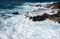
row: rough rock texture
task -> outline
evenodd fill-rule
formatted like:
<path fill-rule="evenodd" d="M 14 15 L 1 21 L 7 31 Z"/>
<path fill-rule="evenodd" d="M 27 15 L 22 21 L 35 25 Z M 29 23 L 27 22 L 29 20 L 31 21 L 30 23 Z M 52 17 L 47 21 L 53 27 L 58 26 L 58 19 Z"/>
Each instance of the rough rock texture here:
<path fill-rule="evenodd" d="M 60 17 L 52 17 L 54 18 L 49 18 L 49 19 L 54 21 L 60 23 Z"/>
<path fill-rule="evenodd" d="M 41 15 L 33 16 L 35 17 L 30 17 L 30 19 L 32 19 L 34 21 L 42 21 L 47 19 L 48 18 L 48 14 L 44 13 L 46 14 Z"/>
<path fill-rule="evenodd" d="M 51 7 L 53 8 L 51 9 L 60 9 L 60 2 L 56 2 L 54 3 L 49 6 L 48 7 L 48 8 Z M 52 6 L 53 6 L 54 7 L 52 7 Z"/>
<path fill-rule="evenodd" d="M 34 16 L 30 16 L 30 18 L 27 14 L 27 18 L 28 16 L 30 20 L 31 19 L 33 21 L 43 21 L 47 19 L 52 20 L 56 22 L 60 23 L 60 2 L 56 2 L 54 3 L 49 6 L 48 7 L 49 10 L 50 6 L 52 10 L 55 10 L 49 13 L 54 13 L 56 14 L 47 14 L 50 12 L 46 12 L 42 15 L 38 14 L 39 13 L 35 10 L 34 12 L 37 12 L 38 15 Z M 58 12 L 55 13 L 56 10 Z M 39 5 L 38 4 L 38 6 L 39 6 Z M 53 6 L 53 7 L 52 8 L 52 6 Z"/>
<path fill-rule="evenodd" d="M 46 19 L 44 16 L 35 16 L 31 18 L 33 19 L 31 20 L 36 21 L 42 21 Z"/>
<path fill-rule="evenodd" d="M 52 8 L 56 9 L 60 9 L 60 2 L 56 2 L 58 3 L 53 3 L 53 5 L 54 7 Z"/>
<path fill-rule="evenodd" d="M 50 14 L 42 14 L 44 15 L 40 15 L 31 17 L 28 17 L 34 21 L 43 21 L 47 19 L 49 19 L 56 22 L 60 23 L 60 15 L 58 14 L 48 15 Z"/>
<path fill-rule="evenodd" d="M 49 19 L 54 21 L 60 23 L 60 2 L 56 2 L 56 3 L 51 4 L 53 5 L 48 6 L 53 8 L 51 9 L 58 9 L 57 12 L 57 14 L 50 15 L 49 18 Z M 52 6 L 53 6 L 54 7 L 52 7 Z"/>

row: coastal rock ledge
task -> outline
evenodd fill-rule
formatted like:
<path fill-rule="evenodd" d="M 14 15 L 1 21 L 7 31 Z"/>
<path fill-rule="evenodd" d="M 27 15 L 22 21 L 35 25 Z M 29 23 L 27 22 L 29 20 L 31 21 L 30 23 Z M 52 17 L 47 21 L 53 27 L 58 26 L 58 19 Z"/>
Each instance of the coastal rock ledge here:
<path fill-rule="evenodd" d="M 45 13 L 43 15 L 37 15 L 37 16 L 30 16 L 29 19 L 32 19 L 32 21 L 42 21 L 48 19 L 60 23 L 60 2 L 57 2 L 50 5 L 49 7 L 52 7 L 51 9 L 58 9 L 56 14 L 52 14 L 52 15 Z M 53 6 L 53 7 L 52 6 Z"/>

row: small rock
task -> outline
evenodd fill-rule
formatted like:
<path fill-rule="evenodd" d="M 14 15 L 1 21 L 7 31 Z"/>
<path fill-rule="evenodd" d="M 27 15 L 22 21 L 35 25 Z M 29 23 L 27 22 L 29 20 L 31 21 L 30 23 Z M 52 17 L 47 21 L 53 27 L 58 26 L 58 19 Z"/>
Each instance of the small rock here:
<path fill-rule="evenodd" d="M 34 5 L 37 7 L 43 7 L 40 5 Z"/>
<path fill-rule="evenodd" d="M 20 14 L 18 12 L 13 12 L 12 14 L 16 15 Z"/>
<path fill-rule="evenodd" d="M 29 19 L 32 19 L 34 17 L 29 17 Z"/>
<path fill-rule="evenodd" d="M 60 22 L 60 21 L 58 22 L 59 24 Z"/>

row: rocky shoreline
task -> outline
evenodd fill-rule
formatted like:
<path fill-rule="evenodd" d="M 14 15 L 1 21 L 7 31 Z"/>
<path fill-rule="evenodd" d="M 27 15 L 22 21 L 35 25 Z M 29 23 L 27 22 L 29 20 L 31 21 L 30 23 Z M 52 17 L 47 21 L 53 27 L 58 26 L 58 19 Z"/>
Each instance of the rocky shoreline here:
<path fill-rule="evenodd" d="M 54 21 L 60 23 L 60 2 L 53 3 L 52 6 L 49 7 L 52 7 L 52 9 L 59 9 L 57 10 L 57 14 L 54 14 L 50 16 L 50 18 L 49 19 Z M 53 7 L 52 7 L 53 6 Z"/>
<path fill-rule="evenodd" d="M 53 3 L 52 5 L 50 5 L 49 7 L 52 7 L 51 9 L 58 9 L 56 14 L 52 14 L 52 15 L 45 13 L 42 15 L 33 16 L 33 17 L 31 16 L 29 17 L 29 19 L 32 19 L 32 21 L 42 21 L 48 19 L 60 23 L 60 2 Z M 53 6 L 53 7 L 52 6 Z"/>
<path fill-rule="evenodd" d="M 26 18 L 29 17 L 29 19 L 32 19 L 32 21 L 42 21 L 48 19 L 60 23 L 60 2 L 56 2 L 56 3 L 54 3 L 47 7 L 47 8 L 51 8 L 51 9 L 57 9 L 56 11 L 58 12 L 55 14 L 50 15 L 50 14 L 44 13 L 43 15 L 29 16 L 28 14 L 30 13 L 28 12 L 25 14 Z M 19 12 L 14 12 L 12 13 L 13 15 L 18 15 L 19 14 Z M 53 7 L 52 6 L 53 6 Z M 52 7 L 52 8 L 51 7 Z M 40 13 L 40 12 L 39 12 Z"/>

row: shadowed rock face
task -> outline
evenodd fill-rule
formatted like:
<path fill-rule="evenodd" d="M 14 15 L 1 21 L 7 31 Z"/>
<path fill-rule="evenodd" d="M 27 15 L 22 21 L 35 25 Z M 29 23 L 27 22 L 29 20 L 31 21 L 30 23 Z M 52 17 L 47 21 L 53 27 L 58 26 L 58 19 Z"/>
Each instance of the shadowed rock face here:
<path fill-rule="evenodd" d="M 44 15 L 40 15 L 31 17 L 28 17 L 33 20 L 31 21 L 43 21 L 47 19 L 53 20 L 54 21 L 60 23 L 60 15 L 56 14 L 51 15 L 47 14 L 42 14 Z"/>
<path fill-rule="evenodd" d="M 33 21 L 42 21 L 46 19 L 44 16 L 34 16 L 33 19 Z"/>
<path fill-rule="evenodd" d="M 54 5 L 53 9 L 60 9 L 60 2 L 56 2 L 58 3 L 53 3 L 53 7 Z"/>
<path fill-rule="evenodd" d="M 60 23 L 60 2 L 55 2 L 57 3 L 54 3 L 48 7 L 54 6 L 51 8 L 54 9 L 59 9 L 57 12 L 57 14 L 50 15 L 45 13 L 46 14 L 44 14 L 40 16 L 41 15 L 32 17 L 29 18 L 32 19 L 34 21 L 42 21 L 48 19 L 52 20 L 56 22 Z"/>
<path fill-rule="evenodd" d="M 55 2 L 57 3 L 54 3 L 49 6 L 48 7 L 48 8 L 51 7 L 53 8 L 51 9 L 60 9 L 60 2 Z M 54 7 L 52 7 L 52 6 L 53 6 Z"/>
<path fill-rule="evenodd" d="M 60 22 L 60 21 L 58 22 L 59 24 Z"/>
<path fill-rule="evenodd" d="M 52 17 L 54 18 L 49 18 L 49 19 L 54 21 L 60 23 L 60 17 Z"/>
<path fill-rule="evenodd" d="M 41 15 L 40 17 L 40 15 L 32 17 L 29 18 L 32 19 L 34 21 L 42 21 L 47 19 L 48 18 L 48 14 L 45 14 Z"/>
<path fill-rule="evenodd" d="M 57 14 L 50 15 L 50 18 L 49 19 L 54 21 L 60 23 L 60 11 L 58 11 Z"/>

